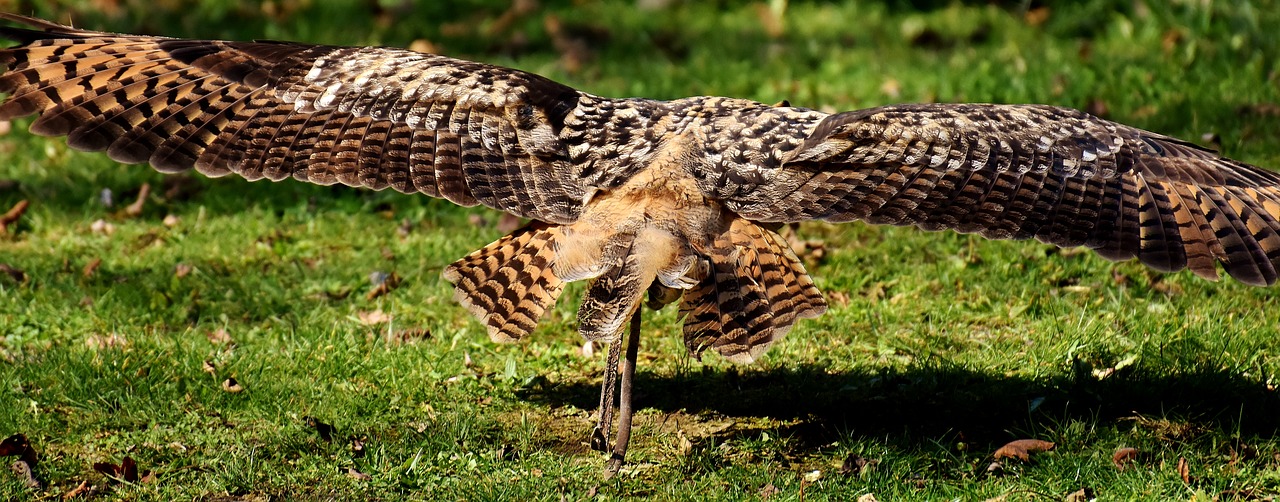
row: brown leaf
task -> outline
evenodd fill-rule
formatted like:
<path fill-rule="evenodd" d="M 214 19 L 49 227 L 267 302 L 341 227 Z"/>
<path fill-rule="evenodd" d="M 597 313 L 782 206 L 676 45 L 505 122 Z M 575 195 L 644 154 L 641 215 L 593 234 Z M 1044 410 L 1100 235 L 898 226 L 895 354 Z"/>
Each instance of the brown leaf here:
<path fill-rule="evenodd" d="M 190 274 L 195 268 L 186 263 L 179 263 L 175 265 L 174 272 L 175 278 L 183 278 Z"/>
<path fill-rule="evenodd" d="M 6 234 L 9 226 L 17 222 L 19 218 L 23 215 L 29 206 L 29 201 L 24 199 L 18 202 L 10 209 L 7 212 L 0 216 L 0 234 Z"/>
<path fill-rule="evenodd" d="M 102 219 L 98 219 L 93 222 L 90 227 L 91 232 L 96 233 L 104 234 L 109 236 L 115 233 L 115 226 L 112 224 Z"/>
<path fill-rule="evenodd" d="M 173 228 L 180 224 L 180 218 L 177 216 L 172 214 L 168 214 L 163 218 L 162 223 L 166 228 Z"/>
<path fill-rule="evenodd" d="M 372 479 L 370 476 L 357 470 L 353 467 L 348 468 L 347 475 L 352 478 L 361 481 L 368 481 Z"/>
<path fill-rule="evenodd" d="M 413 51 L 432 54 L 435 54 L 439 52 L 439 48 L 431 42 L 425 39 L 416 39 L 409 44 L 408 49 Z"/>
<path fill-rule="evenodd" d="M 427 328 L 422 328 L 412 328 L 397 330 L 390 338 L 387 342 L 395 344 L 409 344 L 428 339 L 432 336 L 431 331 Z"/>
<path fill-rule="evenodd" d="M 776 5 L 786 5 L 785 3 L 771 2 L 768 3 L 761 2 L 753 4 L 761 26 L 766 35 L 775 39 L 781 37 L 785 31 L 784 8 L 772 8 Z"/>
<path fill-rule="evenodd" d="M 851 454 L 845 458 L 840 469 L 840 473 L 846 475 L 861 475 L 865 469 L 869 470 L 879 463 L 879 460 L 868 459 L 855 454 Z"/>
<path fill-rule="evenodd" d="M 229 393 L 241 393 L 244 389 L 238 382 L 234 377 L 225 380 L 222 384 L 222 389 Z"/>
<path fill-rule="evenodd" d="M 392 317 L 379 309 L 371 311 L 357 311 L 356 316 L 360 323 L 367 325 L 373 325 L 386 323 L 391 321 Z"/>
<path fill-rule="evenodd" d="M 26 278 L 25 272 L 8 264 L 0 263 L 0 273 L 3 273 L 9 277 L 15 282 L 21 284 L 25 282 Z"/>
<path fill-rule="evenodd" d="M 140 187 L 135 201 L 125 208 L 124 212 L 131 217 L 137 217 L 142 213 L 145 202 L 151 191 L 151 186 L 147 183 L 143 183 Z"/>
<path fill-rule="evenodd" d="M 1113 465 L 1123 471 L 1128 465 L 1137 461 L 1140 453 L 1136 448 L 1128 447 L 1124 447 L 1118 449 L 1113 455 Z"/>
<path fill-rule="evenodd" d="M 85 265 L 82 270 L 82 276 L 86 278 L 92 277 L 96 271 L 100 266 L 102 262 L 101 258 L 95 258 Z"/>
<path fill-rule="evenodd" d="M 394 271 L 389 274 L 379 272 L 374 272 L 370 274 L 370 279 L 374 287 L 366 295 L 366 300 L 372 300 L 389 293 L 400 285 L 401 279 Z"/>
<path fill-rule="evenodd" d="M 1106 102 L 1098 98 L 1091 99 L 1086 105 L 1085 111 L 1093 115 L 1104 118 L 1109 115 L 1109 107 Z"/>
<path fill-rule="evenodd" d="M 204 360 L 202 364 L 202 371 L 211 375 L 216 375 L 216 368 L 212 362 L 208 360 Z"/>
<path fill-rule="evenodd" d="M 363 440 L 353 437 L 350 440 L 350 448 L 352 452 L 352 458 L 362 458 L 365 454 L 365 445 Z"/>
<path fill-rule="evenodd" d="M 136 463 L 130 456 L 125 456 L 120 465 L 113 464 L 108 462 L 95 463 L 92 468 L 98 472 L 109 478 L 114 482 L 123 481 L 133 483 L 139 480 L 138 472 Z"/>
<path fill-rule="evenodd" d="M 767 500 L 772 497 L 772 496 L 781 492 L 781 490 L 771 483 L 768 483 L 761 488 L 758 492 L 762 500 Z"/>
<path fill-rule="evenodd" d="M 1055 443 L 1040 440 L 1030 439 L 1023 439 L 1010 442 L 998 449 L 992 456 L 997 460 L 1008 458 L 1017 458 L 1023 461 L 1029 461 L 1030 454 L 1051 451 L 1056 447 Z"/>
<path fill-rule="evenodd" d="M 333 425 L 322 422 L 315 418 L 307 415 L 304 419 L 308 426 L 314 429 L 323 440 L 327 442 L 331 442 L 334 429 Z"/>
<path fill-rule="evenodd" d="M 1189 465 L 1185 457 L 1179 457 L 1176 468 L 1180 478 L 1186 484 L 1190 484 L 1190 470 Z"/>
<path fill-rule="evenodd" d="M 206 337 L 209 342 L 215 345 L 227 345 L 233 343 L 233 340 L 225 328 L 219 328 L 217 329 L 206 333 Z"/>
<path fill-rule="evenodd" d="M 500 216 L 496 226 L 497 230 L 505 234 L 510 233 L 518 229 L 524 225 L 524 221 L 520 218 L 514 215 L 508 213 L 504 213 Z"/>
<path fill-rule="evenodd" d="M 87 347 L 91 349 L 98 350 L 117 348 L 121 348 L 129 344 L 124 337 L 117 333 L 111 333 L 107 335 L 94 334 L 87 337 L 85 342 Z"/>
<path fill-rule="evenodd" d="M 1050 16 L 1050 8 L 1043 6 L 1027 10 L 1024 15 L 1024 19 L 1027 24 L 1031 26 L 1041 26 L 1047 21 Z"/>
<path fill-rule="evenodd" d="M 92 495 L 92 489 L 87 480 L 81 482 L 78 486 L 62 495 L 62 500 L 67 500 L 81 496 L 81 495 L 88 496 Z"/>
<path fill-rule="evenodd" d="M 12 435 L 0 442 L 0 457 L 15 456 L 20 457 L 20 461 L 27 463 L 34 468 L 38 461 L 38 456 L 34 449 L 30 444 L 24 434 L 19 433 Z"/>
<path fill-rule="evenodd" d="M 1065 498 L 1066 502 L 1089 502 L 1097 499 L 1093 490 L 1087 486 L 1069 494 Z"/>
<path fill-rule="evenodd" d="M 402 239 L 408 237 L 411 233 L 414 227 L 413 222 L 405 217 L 397 228 L 397 233 Z"/>

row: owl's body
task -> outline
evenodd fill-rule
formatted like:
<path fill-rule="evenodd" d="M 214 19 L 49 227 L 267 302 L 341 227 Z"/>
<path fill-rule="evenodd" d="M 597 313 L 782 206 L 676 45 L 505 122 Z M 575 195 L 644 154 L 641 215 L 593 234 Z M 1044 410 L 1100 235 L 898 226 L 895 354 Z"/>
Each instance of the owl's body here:
<path fill-rule="evenodd" d="M 319 46 L 282 42 L 203 41 L 92 32 L 13 15 L 0 17 L 31 28 L 0 28 L 0 34 L 21 43 L 0 52 L 0 91 L 10 95 L 0 106 L 0 121 L 35 114 L 32 132 L 67 137 L 69 145 L 168 172 L 194 169 L 207 175 L 347 185 L 437 196 L 464 206 L 482 205 L 534 220 L 531 224 L 454 263 L 443 271 L 461 302 L 483 321 L 494 340 L 511 341 L 529 334 L 569 281 L 592 281 L 578 314 L 582 336 L 620 346 L 622 328 L 648 291 L 656 305 L 680 301 L 686 345 L 695 356 L 710 348 L 735 361 L 751 361 L 801 318 L 820 315 L 827 306 L 806 270 L 772 225 L 816 219 L 837 222 L 855 220 L 1089 247 L 1111 260 L 1136 258 L 1161 271 L 1184 269 L 1215 280 L 1220 264 L 1230 276 L 1251 284 L 1270 285 L 1280 274 L 1280 176 L 1179 140 L 1103 120 L 1075 110 L 1039 105 L 924 104 L 891 106 L 836 114 L 721 97 L 698 97 L 669 101 L 600 98 L 525 72 L 399 49 Z M 634 363 L 635 325 L 627 359 Z"/>

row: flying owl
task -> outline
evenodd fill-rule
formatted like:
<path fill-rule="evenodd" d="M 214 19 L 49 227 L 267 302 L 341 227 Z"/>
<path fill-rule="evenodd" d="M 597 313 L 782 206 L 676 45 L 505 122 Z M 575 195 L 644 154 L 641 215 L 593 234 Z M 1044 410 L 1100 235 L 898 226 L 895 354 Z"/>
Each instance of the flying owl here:
<path fill-rule="evenodd" d="M 0 91 L 9 95 L 0 107 L 0 121 L 36 114 L 30 131 L 43 136 L 66 136 L 70 146 L 172 173 L 193 169 L 205 175 L 347 185 L 440 197 L 462 206 L 484 205 L 533 222 L 451 264 L 442 273 L 456 288 L 455 298 L 482 321 L 492 339 L 510 343 L 529 334 L 569 281 L 591 281 L 577 315 L 582 337 L 610 345 L 595 444 L 607 450 L 622 339 L 628 338 L 612 467 L 622 462 L 628 442 L 640 303 L 647 291 L 654 306 L 678 302 L 686 347 L 695 357 L 709 348 L 737 363 L 753 361 L 798 320 L 822 314 L 827 305 L 805 268 L 776 229 L 781 224 L 811 220 L 901 225 L 978 234 L 991 239 L 1036 239 L 1062 247 L 1087 246 L 1110 260 L 1136 259 L 1159 271 L 1189 270 L 1216 280 L 1219 263 L 1228 275 L 1248 284 L 1271 285 L 1280 267 L 1280 176 L 1177 139 L 1111 122 L 1075 110 L 1041 105 L 905 104 L 832 114 L 803 108 L 722 97 L 695 97 L 669 101 L 601 98 L 523 71 L 393 48 L 319 46 L 298 43 L 191 40 L 87 31 L 11 14 L 0 16 L 26 28 L 0 27 L 0 34 L 20 44 L 0 51 Z"/>

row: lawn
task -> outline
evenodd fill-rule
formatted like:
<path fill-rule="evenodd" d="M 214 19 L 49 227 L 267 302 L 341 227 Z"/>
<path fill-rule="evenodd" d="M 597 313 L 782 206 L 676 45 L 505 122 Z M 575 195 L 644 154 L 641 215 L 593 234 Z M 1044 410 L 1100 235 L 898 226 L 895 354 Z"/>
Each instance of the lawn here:
<path fill-rule="evenodd" d="M 1280 312 L 1275 291 L 1107 261 L 1083 250 L 860 224 L 803 224 L 797 232 L 808 267 L 833 307 L 824 317 L 802 322 L 754 366 L 737 366 L 709 354 L 700 362 L 686 358 L 674 309 L 645 313 L 634 439 L 627 467 L 613 480 L 601 476 L 606 457 L 587 448 L 605 351 L 585 352 L 574 321 L 582 284 L 571 288 L 528 341 L 498 346 L 452 297 L 440 268 L 503 235 L 500 214 L 421 197 L 299 184 L 166 176 L 30 135 L 23 120 L 0 136 L 0 213 L 25 199 L 30 207 L 0 238 L 0 438 L 23 433 L 39 455 L 34 489 L 18 475 L 0 470 L 0 499 L 55 499 L 71 492 L 123 500 L 573 500 L 588 499 L 827 500 L 1060 500 L 1086 487 L 1103 500 L 1272 500 L 1280 495 Z M 196 37 L 407 46 L 529 70 L 600 95 L 665 98 L 719 94 L 835 111 L 899 102 L 1036 102 L 1081 108 L 1110 119 L 1209 145 L 1238 160 L 1280 169 L 1280 1 L 1096 0 L 1077 2 L 896 1 L 828 2 L 559 1 L 399 2 L 85 0 L 0 3 L 0 8 L 96 29 Z M 1023 460 L 992 458 L 997 448 L 1019 438 L 1054 442 L 1055 448 Z M 128 456 L 144 479 L 126 483 L 95 470 L 95 463 L 119 464 Z M 399 286 L 378 292 L 375 283 L 393 273 Z"/>

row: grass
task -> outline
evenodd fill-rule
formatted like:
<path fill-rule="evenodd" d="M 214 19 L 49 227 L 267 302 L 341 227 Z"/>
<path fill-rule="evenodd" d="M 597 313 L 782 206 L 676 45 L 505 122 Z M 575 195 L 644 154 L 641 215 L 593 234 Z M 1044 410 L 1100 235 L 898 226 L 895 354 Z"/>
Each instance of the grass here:
<path fill-rule="evenodd" d="M 419 197 L 312 186 L 172 177 L 69 150 L 60 141 L 31 137 L 20 121 L 0 144 L 1 209 L 29 199 L 32 208 L 0 242 L 0 262 L 25 272 L 23 283 L 0 275 L 0 435 L 24 433 L 40 453 L 41 490 L 26 489 L 16 475 L 0 474 L 0 498 L 54 499 L 87 480 L 105 498 L 136 500 L 393 499 L 543 500 L 653 496 L 665 499 L 851 499 L 870 493 L 882 500 L 1058 500 L 1086 486 L 1108 500 L 1273 500 L 1280 492 L 1279 312 L 1274 291 L 1146 269 L 1033 242 L 991 242 L 969 236 L 853 224 L 800 226 L 801 237 L 821 242 L 826 253 L 809 267 L 834 307 L 820 319 L 802 322 L 757 365 L 738 367 L 709 355 L 701 363 L 685 357 L 674 312 L 647 313 L 638 383 L 639 412 L 629 467 L 615 480 L 602 481 L 603 456 L 585 449 L 603 356 L 583 357 L 573 318 L 582 286 L 570 290 L 531 340 L 515 345 L 492 345 L 438 276 L 441 267 L 500 236 L 497 214 Z M 601 95 L 667 98 L 716 93 L 835 111 L 908 101 L 1041 102 L 1087 109 L 1125 123 L 1218 146 L 1227 155 L 1259 165 L 1280 167 L 1280 2 L 1090 1 L 1063 4 L 964 2 L 546 2 L 524 13 L 498 1 L 451 3 L 153 1 L 2 3 L 5 9 L 101 29 L 197 37 L 294 39 L 330 43 L 400 45 L 425 41 L 447 54 L 531 70 Z M 1021 437 L 1054 441 L 1056 449 L 988 473 L 993 450 Z M 156 482 L 112 484 L 91 466 L 129 456 Z M 367 298 L 371 272 L 396 273 L 404 283 L 387 296 Z M 137 218 L 123 213 L 144 182 L 155 188 Z M 1111 457 L 1121 446 L 1138 448 L 1139 460 L 1121 471 Z M 857 456 L 878 462 L 858 474 L 841 474 L 841 464 Z M 1181 457 L 1190 467 L 1188 483 L 1175 470 Z M 335 427 L 327 442 L 313 421 Z M 111 224 L 113 232 L 93 231 L 96 220 Z M 367 323 L 381 311 L 391 323 Z M 223 390 L 232 377 L 244 391 Z"/>

